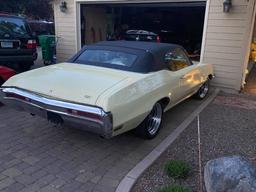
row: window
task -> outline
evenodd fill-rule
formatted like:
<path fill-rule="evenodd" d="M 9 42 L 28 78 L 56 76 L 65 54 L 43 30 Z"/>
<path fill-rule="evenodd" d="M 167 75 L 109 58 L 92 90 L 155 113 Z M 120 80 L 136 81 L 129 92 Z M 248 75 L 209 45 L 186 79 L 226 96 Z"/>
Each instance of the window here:
<path fill-rule="evenodd" d="M 187 67 L 191 65 L 191 63 L 182 49 L 179 48 L 174 50 L 170 52 L 168 52 L 165 56 L 165 61 L 168 67 L 171 71 L 177 71 Z"/>
<path fill-rule="evenodd" d="M 118 66 L 131 67 L 134 62 L 136 61 L 137 57 L 136 55 L 123 52 L 112 51 L 106 50 L 97 50 L 94 49 L 90 50 L 86 50 L 77 58 L 77 62 L 87 63 L 85 62 L 100 64 L 98 63 L 111 65 L 113 66 L 117 65 Z"/>
<path fill-rule="evenodd" d="M 18 37 L 25 37 L 30 33 L 28 25 L 21 19 L 17 18 L 5 17 L 0 17 L 0 38 L 5 38 L 5 35 L 8 34 L 13 37 L 17 38 Z"/>

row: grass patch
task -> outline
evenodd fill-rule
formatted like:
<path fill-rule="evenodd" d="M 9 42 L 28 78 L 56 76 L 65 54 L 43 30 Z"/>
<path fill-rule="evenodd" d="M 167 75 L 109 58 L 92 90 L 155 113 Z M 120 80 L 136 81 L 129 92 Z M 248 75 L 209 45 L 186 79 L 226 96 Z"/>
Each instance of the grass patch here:
<path fill-rule="evenodd" d="M 181 186 L 177 185 L 172 185 L 174 186 L 168 186 L 163 188 L 158 191 L 159 192 L 192 192 L 192 190 L 186 187 Z"/>
<path fill-rule="evenodd" d="M 184 162 L 186 161 L 171 160 L 167 162 L 165 166 L 165 169 L 168 176 L 173 178 L 176 179 L 183 179 L 187 178 L 190 171 L 190 167 L 189 167 L 188 163 Z"/>

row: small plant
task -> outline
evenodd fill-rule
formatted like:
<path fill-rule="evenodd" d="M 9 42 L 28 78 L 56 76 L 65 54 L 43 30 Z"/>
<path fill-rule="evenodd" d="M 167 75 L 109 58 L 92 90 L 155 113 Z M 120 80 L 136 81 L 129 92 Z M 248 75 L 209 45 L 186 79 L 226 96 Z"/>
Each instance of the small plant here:
<path fill-rule="evenodd" d="M 175 160 L 171 160 L 167 162 L 165 168 L 166 172 L 168 176 L 173 178 L 176 179 L 183 179 L 187 178 L 188 174 L 189 174 L 190 168 L 188 164 L 186 162 L 182 161 Z"/>
<path fill-rule="evenodd" d="M 172 185 L 174 186 L 168 186 L 163 188 L 158 191 L 159 192 L 192 192 L 192 190 L 186 187 L 181 186 L 177 185 Z"/>

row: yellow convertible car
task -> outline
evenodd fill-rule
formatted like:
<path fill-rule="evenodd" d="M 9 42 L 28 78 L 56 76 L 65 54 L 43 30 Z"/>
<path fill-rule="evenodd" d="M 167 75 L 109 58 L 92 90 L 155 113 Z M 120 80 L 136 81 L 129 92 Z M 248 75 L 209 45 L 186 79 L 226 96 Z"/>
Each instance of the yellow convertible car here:
<path fill-rule="evenodd" d="M 0 100 L 4 103 L 19 110 L 28 112 L 33 115 L 38 115 L 54 123 L 60 124 L 65 123 L 70 123 L 78 128 L 99 134 L 107 139 L 133 129 L 136 133 L 145 138 L 151 139 L 157 135 L 161 127 L 163 113 L 172 107 L 190 96 L 194 96 L 200 99 L 205 98 L 209 90 L 209 82 L 213 77 L 213 69 L 211 65 L 199 63 L 200 64 L 193 64 L 182 47 L 174 44 L 153 43 L 147 42 L 117 41 L 108 41 L 86 46 L 70 60 L 68 62 L 45 67 L 26 72 L 15 76 L 9 79 L 0 89 Z"/>

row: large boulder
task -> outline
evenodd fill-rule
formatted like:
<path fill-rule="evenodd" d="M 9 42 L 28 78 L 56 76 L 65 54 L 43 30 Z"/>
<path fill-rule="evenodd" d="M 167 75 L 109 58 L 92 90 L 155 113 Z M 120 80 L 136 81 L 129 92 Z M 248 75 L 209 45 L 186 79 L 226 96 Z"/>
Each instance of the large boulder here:
<path fill-rule="evenodd" d="M 238 156 L 233 156 L 231 157 L 224 157 L 209 161 L 207 163 L 204 170 L 204 176 L 205 184 L 207 192 L 256 192 L 256 170 L 254 166 L 243 158 Z"/>

